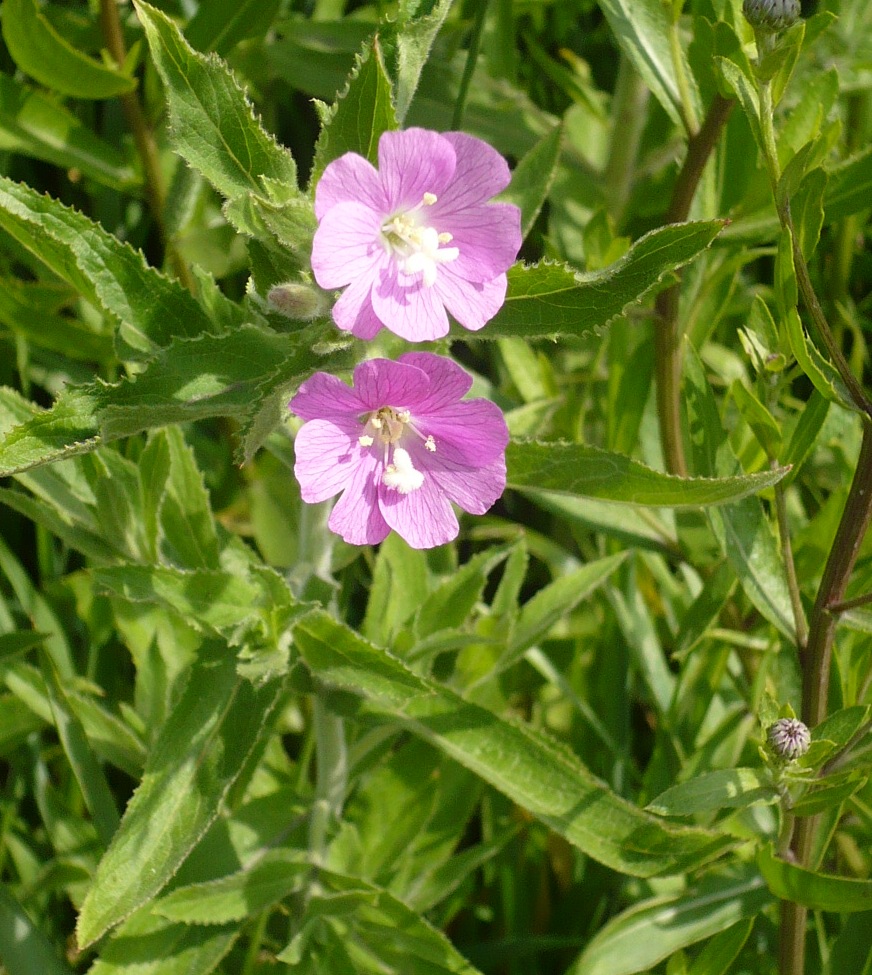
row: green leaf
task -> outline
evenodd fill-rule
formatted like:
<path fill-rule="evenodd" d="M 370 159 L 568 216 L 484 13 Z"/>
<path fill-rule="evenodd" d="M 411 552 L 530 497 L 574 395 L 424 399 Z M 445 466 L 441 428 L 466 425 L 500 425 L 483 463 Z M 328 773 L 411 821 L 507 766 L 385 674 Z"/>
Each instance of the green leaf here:
<path fill-rule="evenodd" d="M 51 943 L 43 932 L 35 925 L 11 892 L 8 885 L 0 883 L 0 959 L 9 975 L 72 975 L 72 970 L 61 960 L 62 950 Z"/>
<path fill-rule="evenodd" d="M 687 975 L 727 975 L 733 963 L 746 942 L 754 926 L 754 917 L 750 917 L 738 922 L 714 936 L 694 960 Z"/>
<path fill-rule="evenodd" d="M 499 659 L 496 672 L 504 670 L 522 658 L 526 651 L 544 637 L 555 623 L 570 612 L 608 579 L 625 560 L 626 553 L 619 553 L 602 559 L 595 560 L 561 576 L 540 590 L 520 608 L 509 637 L 506 649 Z"/>
<path fill-rule="evenodd" d="M 79 52 L 64 39 L 40 10 L 37 0 L 5 0 L 3 5 L 2 24 L 3 37 L 11 55 L 22 70 L 45 86 L 74 97 L 86 99 L 99 99 L 110 98 L 133 91 L 136 85 L 136 80 L 122 71 L 114 69 Z"/>
<path fill-rule="evenodd" d="M 696 886 L 675 897 L 657 898 L 639 903 L 611 920 L 595 935 L 573 966 L 569 968 L 567 975 L 632 975 L 649 970 L 676 951 L 724 931 L 743 919 L 752 918 L 772 902 L 760 877 L 748 867 L 741 867 L 732 873 L 711 873 Z"/>
<path fill-rule="evenodd" d="M 721 549 L 731 564 L 747 596 L 762 615 L 789 639 L 795 639 L 795 625 L 784 564 L 768 518 L 758 498 L 746 497 L 722 508 L 707 507 L 706 514 L 713 533 Z M 738 466 L 719 416 L 717 405 L 702 364 L 694 348 L 689 343 L 686 347 L 684 397 L 694 468 L 708 475 L 735 471 Z"/>
<path fill-rule="evenodd" d="M 93 575 L 96 587 L 104 593 L 119 596 L 131 602 L 152 603 L 173 609 L 190 623 L 206 627 L 217 633 L 228 633 L 249 621 L 261 602 L 264 594 L 256 585 L 239 574 L 221 571 L 200 570 L 186 571 L 167 567 L 127 565 L 95 569 Z"/>
<path fill-rule="evenodd" d="M 268 383 L 271 389 L 285 388 L 319 362 L 312 350 L 312 344 L 323 332 L 322 326 L 291 334 L 279 334 L 250 324 L 219 336 L 204 336 L 198 339 L 177 341 L 159 354 L 132 380 L 101 390 L 97 413 L 102 434 L 109 439 L 130 435 L 146 429 L 210 417 L 227 416 L 243 421 L 250 417 L 263 398 L 263 386 Z"/>
<path fill-rule="evenodd" d="M 648 87 L 675 124 L 681 124 L 683 112 L 680 86 L 670 44 L 670 6 L 658 0 L 599 0 L 599 4 L 608 21 L 618 43 Z M 695 88 L 692 74 L 682 51 L 682 63 L 679 69 L 684 74 L 694 110 L 699 108 L 699 95 Z"/>
<path fill-rule="evenodd" d="M 520 208 L 522 216 L 522 236 L 527 237 L 546 199 L 559 166 L 563 136 L 563 125 L 556 126 L 522 158 L 514 170 L 509 187 L 500 195 L 499 199 L 514 204 Z"/>
<path fill-rule="evenodd" d="M 80 119 L 49 96 L 5 74 L 0 73 L 0 149 L 16 152 L 45 161 L 68 170 L 72 169 L 113 189 L 127 191 L 138 186 L 142 181 L 130 164 L 113 146 L 96 135 Z"/>
<path fill-rule="evenodd" d="M 392 100 L 393 96 L 391 83 L 385 70 L 378 41 L 374 40 L 371 48 L 366 48 L 356 60 L 349 82 L 332 107 L 324 110 L 323 126 L 316 147 L 309 187 L 314 188 L 329 163 L 347 152 L 356 152 L 377 166 L 379 139 L 383 132 L 398 128 L 398 123 Z"/>
<path fill-rule="evenodd" d="M 728 808 L 743 808 L 756 802 L 772 803 L 778 801 L 778 794 L 772 785 L 770 777 L 765 771 L 751 768 L 736 768 L 714 771 L 702 774 L 668 789 L 647 805 L 648 811 L 667 816 L 682 816 Z"/>
<path fill-rule="evenodd" d="M 804 461 L 816 443 L 818 435 L 823 427 L 828 415 L 831 401 L 815 390 L 805 404 L 795 427 L 783 458 L 783 463 L 791 468 L 784 482 L 786 487 L 797 476 Z"/>
<path fill-rule="evenodd" d="M 835 367 L 821 355 L 806 333 L 795 307 L 789 309 L 785 318 L 786 330 L 790 348 L 800 367 L 822 397 L 854 411 L 858 409 Z"/>
<path fill-rule="evenodd" d="M 79 389 L 72 388 L 65 391 L 50 410 L 40 411 L 30 419 L 11 427 L 0 444 L 0 476 L 15 474 L 45 463 L 51 462 L 95 449 L 100 441 L 95 412 L 97 400 L 93 387 Z"/>
<path fill-rule="evenodd" d="M 72 707 L 53 661 L 43 649 L 41 656 L 41 668 L 57 731 L 63 748 L 80 788 L 86 805 L 92 817 L 97 834 L 104 848 L 108 846 L 119 824 L 119 816 L 112 793 L 88 740 L 81 722 Z"/>
<path fill-rule="evenodd" d="M 119 325 L 119 336 L 129 347 L 130 355 L 151 354 L 175 337 L 197 335 L 215 330 L 213 323 L 190 293 L 178 283 L 146 265 L 142 254 L 121 241 L 84 215 L 22 184 L 0 177 L 0 226 L 50 269 Z"/>
<path fill-rule="evenodd" d="M 754 474 L 723 478 L 683 478 L 658 472 L 619 454 L 580 444 L 529 442 L 511 442 L 507 451 L 507 486 L 533 494 L 549 492 L 599 499 L 624 504 L 685 508 L 729 504 L 778 482 L 787 473 L 784 468 Z"/>
<path fill-rule="evenodd" d="M 232 947 L 240 932 L 238 925 L 198 927 L 174 923 L 153 915 L 145 908 L 134 914 L 101 947 L 100 956 L 88 971 L 88 975 L 182 975 L 210 975 Z"/>
<path fill-rule="evenodd" d="M 872 197 L 872 147 L 867 147 L 857 154 L 835 166 L 830 172 L 824 199 L 826 216 L 829 221 L 837 221 L 869 208 Z"/>
<path fill-rule="evenodd" d="M 373 711 L 402 724 L 484 779 L 590 856 L 619 871 L 639 877 L 679 872 L 712 859 L 732 843 L 729 839 L 701 829 L 670 826 L 621 799 L 602 784 L 565 748 L 528 726 L 504 720 L 481 707 L 464 701 L 454 691 L 415 675 L 396 658 L 368 643 L 320 611 L 297 623 L 294 640 L 311 671 L 328 684 L 365 698 Z"/>
<path fill-rule="evenodd" d="M 780 899 L 792 901 L 815 910 L 838 912 L 872 911 L 872 881 L 845 878 L 821 874 L 790 863 L 775 856 L 771 845 L 760 849 L 757 860 L 759 868 L 771 892 Z"/>
<path fill-rule="evenodd" d="M 735 94 L 743 110 L 750 125 L 757 146 L 762 147 L 764 143 L 760 121 L 760 105 L 756 87 L 748 76 L 744 73 L 743 67 L 726 58 L 715 56 L 714 61 L 720 70 L 728 86 Z"/>
<path fill-rule="evenodd" d="M 558 337 L 562 335 L 580 336 L 601 329 L 631 305 L 643 299 L 667 273 L 685 265 L 709 246 L 724 225 L 719 221 L 666 225 L 650 232 L 638 240 L 626 255 L 609 267 L 591 274 L 582 274 L 565 265 L 545 262 L 531 266 L 516 264 L 508 270 L 508 289 L 506 302 L 484 330 L 474 336 L 485 340 L 513 335 L 528 338 Z"/>
<path fill-rule="evenodd" d="M 396 31 L 396 112 L 397 124 L 401 124 L 405 118 L 437 33 L 441 27 L 452 5 L 453 0 L 438 0 L 425 16 L 402 18 L 398 19 Z"/>
<path fill-rule="evenodd" d="M 192 47 L 202 52 L 213 52 L 224 57 L 239 42 L 248 38 L 263 37 L 270 27 L 281 4 L 281 0 L 213 0 L 200 6 L 185 28 L 185 36 Z"/>
<path fill-rule="evenodd" d="M 170 118 L 170 134 L 175 150 L 225 197 L 232 199 L 252 192 L 266 198 L 294 196 L 297 192 L 296 167 L 290 152 L 279 144 L 260 125 L 245 94 L 225 64 L 215 56 L 205 56 L 193 50 L 167 15 L 141 0 L 136 0 L 135 6 L 146 35 L 155 65 L 166 87 Z"/>
<path fill-rule="evenodd" d="M 158 736 L 139 785 L 126 810 L 118 832 L 100 864 L 78 919 L 77 931 L 80 947 L 89 945 L 154 897 L 177 871 L 182 862 L 218 814 L 222 802 L 243 768 L 275 711 L 281 692 L 281 681 L 268 682 L 258 689 L 236 675 L 236 657 L 224 643 L 204 644 L 181 697 Z"/>
<path fill-rule="evenodd" d="M 335 975 L 379 975 L 401 971 L 406 975 L 481 975 L 454 947 L 444 934 L 391 893 L 359 878 L 346 876 L 332 870 L 319 870 L 319 878 L 325 890 L 309 898 L 302 930 L 277 958 L 293 967 L 303 975 L 319 972 Z M 324 940 L 338 952 L 328 956 L 329 961 L 318 957 Z M 307 928 L 317 930 L 316 944 L 308 943 Z"/>
<path fill-rule="evenodd" d="M 276 850 L 267 853 L 254 863 L 235 873 L 210 881 L 181 887 L 159 900 L 152 908 L 154 913 L 170 920 L 199 925 L 223 924 L 232 921 L 240 921 L 257 914 L 304 886 L 313 869 L 305 853 L 291 850 Z"/>

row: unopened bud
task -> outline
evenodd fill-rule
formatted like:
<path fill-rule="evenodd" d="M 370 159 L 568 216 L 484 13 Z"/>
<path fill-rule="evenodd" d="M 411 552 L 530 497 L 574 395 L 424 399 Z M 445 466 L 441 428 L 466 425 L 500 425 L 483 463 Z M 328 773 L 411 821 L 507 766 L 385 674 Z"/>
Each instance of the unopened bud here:
<path fill-rule="evenodd" d="M 809 729 L 802 721 L 794 718 L 783 718 L 776 721 L 768 728 L 767 735 L 768 744 L 774 753 L 780 758 L 791 761 L 803 755 L 808 751 L 811 740 Z"/>
<path fill-rule="evenodd" d="M 780 31 L 796 22 L 800 15 L 800 0 L 743 0 L 743 13 L 747 21 L 756 29 L 771 32 L 776 32 Z"/>
<path fill-rule="evenodd" d="M 292 319 L 306 321 L 326 315 L 329 309 L 329 303 L 326 295 L 314 285 L 300 282 L 289 282 L 273 286 L 267 294 L 267 301 L 278 311 Z"/>

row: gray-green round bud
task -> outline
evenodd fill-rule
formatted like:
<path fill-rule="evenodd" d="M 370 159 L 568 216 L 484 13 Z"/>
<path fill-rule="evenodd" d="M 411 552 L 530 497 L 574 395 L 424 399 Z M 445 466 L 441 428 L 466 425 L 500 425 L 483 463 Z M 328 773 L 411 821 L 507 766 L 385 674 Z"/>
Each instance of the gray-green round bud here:
<path fill-rule="evenodd" d="M 800 0 L 743 0 L 743 13 L 747 21 L 756 29 L 771 32 L 776 32 L 780 31 L 796 22 L 800 15 Z"/>
<path fill-rule="evenodd" d="M 803 755 L 808 751 L 811 740 L 809 729 L 802 721 L 794 718 L 783 718 L 776 721 L 768 728 L 767 735 L 768 744 L 774 753 L 780 758 L 791 761 Z"/>
<path fill-rule="evenodd" d="M 324 316 L 329 312 L 329 302 L 327 297 L 320 289 L 313 285 L 300 282 L 289 282 L 273 286 L 267 294 L 267 300 L 272 307 L 283 314 L 293 319 L 305 321 Z"/>

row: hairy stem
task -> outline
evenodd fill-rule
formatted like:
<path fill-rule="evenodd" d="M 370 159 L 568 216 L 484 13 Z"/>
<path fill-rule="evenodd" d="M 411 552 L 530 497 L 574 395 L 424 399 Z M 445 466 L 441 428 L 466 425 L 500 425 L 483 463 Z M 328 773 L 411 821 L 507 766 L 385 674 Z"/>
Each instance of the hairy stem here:
<path fill-rule="evenodd" d="M 194 286 L 188 266 L 174 247 L 168 237 L 164 213 L 166 190 L 161 172 L 157 147 L 151 130 L 146 120 L 138 95 L 135 91 L 120 96 L 122 109 L 132 134 L 143 169 L 146 198 L 167 256 L 178 279 L 190 289 Z M 118 66 L 123 65 L 127 55 L 116 0 L 100 0 L 100 20 L 103 37 L 109 52 Z"/>
<path fill-rule="evenodd" d="M 451 128 L 456 131 L 461 128 L 464 111 L 470 85 L 481 44 L 483 29 L 489 0 L 481 0 L 477 7 L 468 49 L 467 57 L 453 113 Z"/>
<path fill-rule="evenodd" d="M 680 391 L 682 368 L 681 332 L 679 322 L 680 281 L 660 293 L 656 301 L 654 335 L 656 390 L 661 440 L 666 468 L 670 473 L 686 476 L 688 472 L 684 449 L 681 425 L 681 402 Z M 687 154 L 676 182 L 665 222 L 674 223 L 686 220 L 706 165 L 735 103 L 716 94 L 701 128 L 689 141 Z"/>

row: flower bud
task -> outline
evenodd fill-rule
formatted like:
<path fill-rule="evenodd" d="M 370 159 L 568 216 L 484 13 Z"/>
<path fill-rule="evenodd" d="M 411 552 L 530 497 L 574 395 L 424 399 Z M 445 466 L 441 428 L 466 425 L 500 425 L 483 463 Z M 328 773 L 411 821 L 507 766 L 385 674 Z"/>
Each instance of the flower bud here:
<path fill-rule="evenodd" d="M 800 15 L 800 0 L 743 0 L 743 13 L 746 19 L 755 29 L 771 32 L 776 32 L 780 31 L 796 22 Z"/>
<path fill-rule="evenodd" d="M 327 315 L 330 307 L 326 296 L 320 289 L 313 285 L 300 282 L 288 282 L 273 286 L 268 293 L 267 300 L 273 308 L 290 318 L 305 321 Z"/>
<path fill-rule="evenodd" d="M 768 728 L 767 735 L 768 744 L 774 753 L 780 758 L 791 761 L 803 755 L 808 751 L 811 740 L 809 729 L 802 721 L 794 718 L 783 718 L 776 721 Z"/>

